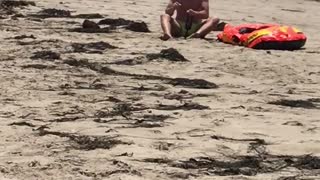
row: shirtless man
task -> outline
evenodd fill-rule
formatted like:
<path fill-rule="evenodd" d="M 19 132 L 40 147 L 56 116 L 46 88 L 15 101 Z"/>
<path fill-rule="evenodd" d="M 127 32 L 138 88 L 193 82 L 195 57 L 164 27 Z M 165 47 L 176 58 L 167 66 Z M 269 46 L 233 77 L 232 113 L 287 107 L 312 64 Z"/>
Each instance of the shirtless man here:
<path fill-rule="evenodd" d="M 176 37 L 186 36 L 189 38 L 203 38 L 209 33 L 214 30 L 219 22 L 219 18 L 213 18 L 209 17 L 209 0 L 170 0 L 169 4 L 168 4 L 164 15 L 161 15 L 161 24 L 163 31 L 163 36 L 160 38 L 163 40 L 167 40 Z M 186 24 L 190 19 L 193 21 L 189 30 L 186 29 Z M 172 17 L 174 14 L 176 10 L 176 17 Z"/>

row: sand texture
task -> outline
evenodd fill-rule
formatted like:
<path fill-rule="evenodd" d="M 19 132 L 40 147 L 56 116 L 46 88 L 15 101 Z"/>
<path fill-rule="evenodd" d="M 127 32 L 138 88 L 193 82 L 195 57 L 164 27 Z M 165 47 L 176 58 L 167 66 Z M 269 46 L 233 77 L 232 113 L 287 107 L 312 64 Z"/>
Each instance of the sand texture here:
<path fill-rule="evenodd" d="M 210 13 L 231 24 L 252 23 L 277 23 L 291 25 L 303 30 L 309 39 L 303 50 L 295 51 L 255 50 L 224 44 L 216 41 L 217 32 L 212 32 L 206 40 L 191 39 L 187 40 L 181 39 L 164 42 L 160 40 L 160 29 L 159 16 L 164 10 L 167 0 L 64 0 L 40 0 L 31 5 L 15 4 L 15 8 L 1 7 L 0 22 L 0 179 L 85 179 L 137 180 L 174 179 L 276 180 L 320 179 L 320 84 L 320 2 L 313 0 L 211 0 Z M 112 26 L 101 23 L 100 29 L 82 29 L 82 23 L 86 18 L 96 23 L 105 18 L 121 18 L 134 21 Z M 69 10 L 53 12 L 50 8 Z"/>

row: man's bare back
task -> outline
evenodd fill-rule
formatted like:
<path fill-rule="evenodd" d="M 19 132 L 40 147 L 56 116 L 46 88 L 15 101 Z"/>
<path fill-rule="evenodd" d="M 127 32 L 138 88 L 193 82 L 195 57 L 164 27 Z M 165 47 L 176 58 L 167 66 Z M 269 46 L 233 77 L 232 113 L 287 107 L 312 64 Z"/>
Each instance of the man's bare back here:
<path fill-rule="evenodd" d="M 211 31 L 215 28 L 219 21 L 219 19 L 215 18 L 209 18 L 209 0 L 170 0 L 165 11 L 165 14 L 161 16 L 161 23 L 164 34 L 162 37 L 163 40 L 167 40 L 173 37 L 178 37 L 183 36 L 191 38 L 203 38 Z"/>

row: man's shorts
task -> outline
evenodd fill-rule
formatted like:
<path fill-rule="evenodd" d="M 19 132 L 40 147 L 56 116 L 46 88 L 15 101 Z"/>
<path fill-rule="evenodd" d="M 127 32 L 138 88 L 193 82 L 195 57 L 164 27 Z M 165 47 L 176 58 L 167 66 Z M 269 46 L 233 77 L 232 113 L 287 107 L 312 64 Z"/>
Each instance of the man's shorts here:
<path fill-rule="evenodd" d="M 178 35 L 183 36 L 189 36 L 193 34 L 199 30 L 202 26 L 202 23 L 200 22 L 193 22 L 191 27 L 189 31 L 187 33 L 186 27 L 186 23 L 183 21 L 178 21 L 178 22 L 180 26 L 180 34 Z"/>

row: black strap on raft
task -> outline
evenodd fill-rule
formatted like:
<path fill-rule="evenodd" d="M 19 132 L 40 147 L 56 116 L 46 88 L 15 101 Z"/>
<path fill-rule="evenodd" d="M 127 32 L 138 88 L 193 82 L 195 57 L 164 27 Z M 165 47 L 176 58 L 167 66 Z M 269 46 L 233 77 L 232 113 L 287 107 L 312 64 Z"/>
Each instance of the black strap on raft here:
<path fill-rule="evenodd" d="M 191 28 L 193 23 L 193 19 L 192 16 L 188 15 L 187 14 L 185 26 L 186 31 L 184 36 L 185 40 L 188 36 L 189 31 Z"/>

